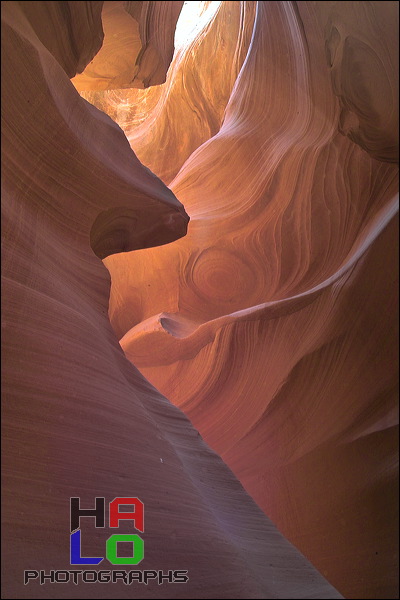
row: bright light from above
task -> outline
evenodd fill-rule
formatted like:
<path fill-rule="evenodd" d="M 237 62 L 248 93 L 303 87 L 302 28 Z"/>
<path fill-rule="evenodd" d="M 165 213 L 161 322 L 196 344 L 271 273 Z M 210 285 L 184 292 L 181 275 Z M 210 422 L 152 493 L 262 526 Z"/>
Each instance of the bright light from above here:
<path fill-rule="evenodd" d="M 222 1 L 213 1 L 209 2 L 199 1 L 185 1 L 182 8 L 177 24 L 175 34 L 175 49 L 178 49 L 189 44 L 208 23 L 216 13 Z"/>

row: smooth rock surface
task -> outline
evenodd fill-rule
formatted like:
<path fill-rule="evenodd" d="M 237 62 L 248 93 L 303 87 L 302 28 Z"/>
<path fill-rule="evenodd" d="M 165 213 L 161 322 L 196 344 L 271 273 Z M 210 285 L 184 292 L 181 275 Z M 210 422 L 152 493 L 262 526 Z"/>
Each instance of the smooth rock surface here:
<path fill-rule="evenodd" d="M 197 108 L 198 88 L 190 77 L 173 79 L 158 101 L 149 128 L 134 119 L 145 105 L 138 94 L 134 111 L 122 113 L 120 122 L 138 156 L 168 183 L 191 217 L 187 236 L 170 245 L 105 259 L 111 278 L 110 318 L 127 356 L 155 386 L 186 413 L 208 443 L 221 455 L 259 505 L 287 536 L 347 598 L 398 598 L 398 235 L 398 47 L 398 5 L 394 2 L 260 2 L 248 53 L 228 99 L 219 132 L 195 138 L 198 148 L 187 157 L 186 132 L 196 130 L 197 117 L 185 117 L 185 104 L 194 105 L 200 122 L 207 122 L 204 114 L 213 114 L 220 98 L 208 94 L 209 106 Z M 148 154 L 154 140 L 163 140 L 165 130 L 171 134 L 168 171 L 162 161 Z M 208 67 L 216 55 L 199 54 L 208 37 L 199 38 L 198 69 L 207 79 Z M 227 86 L 235 63 L 231 52 L 229 59 L 220 88 Z M 221 8 L 211 26 L 221 32 L 226 20 Z M 236 15 L 251 3 L 236 3 L 231 12 Z M 172 70 L 191 60 L 177 55 Z M 182 120 L 168 119 L 172 113 L 181 111 Z M 178 98 L 189 98 L 181 108 Z M 101 107 L 108 110 L 105 95 Z"/>
<path fill-rule="evenodd" d="M 102 2 L 102 18 L 104 30 L 104 42 L 100 50 L 83 71 L 72 80 L 78 91 L 107 90 L 126 88 L 147 88 L 152 85 L 158 85 L 165 82 L 166 74 L 174 52 L 174 35 L 176 23 L 184 1 L 163 2 L 155 1 L 114 1 Z"/>
<path fill-rule="evenodd" d="M 342 597 L 278 531 L 215 452 L 208 447 L 183 413 L 160 394 L 125 357 L 107 315 L 111 279 L 100 259 L 119 253 L 165 244 L 185 235 L 189 217 L 173 193 L 137 159 L 120 129 L 110 118 L 80 97 L 68 77 L 91 56 L 102 34 L 97 22 L 99 3 L 3 2 L 2 7 L 2 194 L 3 288 L 2 311 L 3 349 L 3 598 L 338 598 Z M 69 498 L 77 495 L 86 506 L 93 506 L 94 497 L 138 496 L 145 503 L 145 557 L 139 569 L 188 569 L 188 584 L 141 585 L 109 584 L 24 584 L 23 570 L 69 569 Z M 109 531 L 84 527 L 83 556 L 102 556 Z M 82 25 L 84 50 L 77 49 L 74 21 Z M 126 524 L 118 532 L 132 532 Z"/>

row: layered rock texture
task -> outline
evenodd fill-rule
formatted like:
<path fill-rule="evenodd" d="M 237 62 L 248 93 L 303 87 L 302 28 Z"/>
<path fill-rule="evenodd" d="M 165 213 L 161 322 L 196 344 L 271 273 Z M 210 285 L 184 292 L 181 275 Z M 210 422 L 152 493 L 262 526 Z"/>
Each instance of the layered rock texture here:
<path fill-rule="evenodd" d="M 174 31 L 183 2 L 34 2 L 2 2 L 3 318 L 4 559 L 3 594 L 5 598 L 377 598 L 398 598 L 397 494 L 398 460 L 397 368 L 398 10 L 397 2 L 238 2 L 194 3 L 206 25 L 174 51 Z M 74 495 L 91 508 L 95 497 L 138 496 L 145 504 L 145 557 L 139 569 L 188 569 L 189 583 L 157 585 L 23 583 L 23 569 L 69 569 L 69 499 Z M 101 557 L 109 531 L 85 528 L 83 555 Z"/>

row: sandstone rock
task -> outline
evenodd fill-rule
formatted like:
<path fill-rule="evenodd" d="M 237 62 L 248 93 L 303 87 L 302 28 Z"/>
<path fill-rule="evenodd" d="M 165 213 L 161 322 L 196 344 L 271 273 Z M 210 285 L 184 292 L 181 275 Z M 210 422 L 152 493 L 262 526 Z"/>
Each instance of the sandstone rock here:
<path fill-rule="evenodd" d="M 5 2 L 2 7 L 3 181 L 3 429 L 3 596 L 7 598 L 108 598 L 209 598 L 338 598 L 342 597 L 275 528 L 216 453 L 206 445 L 183 413 L 156 390 L 125 357 L 107 315 L 110 278 L 100 258 L 173 241 L 186 234 L 188 215 L 173 193 L 136 158 L 121 130 L 110 118 L 81 98 L 67 77 L 89 60 L 102 32 L 97 23 L 99 3 Z M 135 495 L 145 503 L 145 556 L 140 569 L 188 569 L 190 579 L 186 585 L 150 583 L 147 588 L 118 584 L 58 584 L 33 582 L 24 586 L 23 570 L 69 569 L 69 499 L 78 495 L 86 506 L 92 506 L 96 495 L 110 499 Z M 84 556 L 100 556 L 109 532 L 88 527 L 85 531 Z M 118 532 L 132 532 L 126 523 Z"/>

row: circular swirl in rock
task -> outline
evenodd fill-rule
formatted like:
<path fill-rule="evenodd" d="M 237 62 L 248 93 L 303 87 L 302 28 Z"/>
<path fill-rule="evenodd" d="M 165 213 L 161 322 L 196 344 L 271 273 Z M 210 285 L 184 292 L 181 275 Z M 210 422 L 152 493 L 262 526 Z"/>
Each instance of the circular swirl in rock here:
<path fill-rule="evenodd" d="M 255 285 L 255 276 L 251 268 L 240 258 L 234 253 L 225 249 L 215 248 L 209 248 L 199 253 L 193 262 L 190 274 L 192 288 L 195 293 L 209 303 L 228 305 L 230 309 L 234 310 L 239 308 L 251 298 Z"/>

